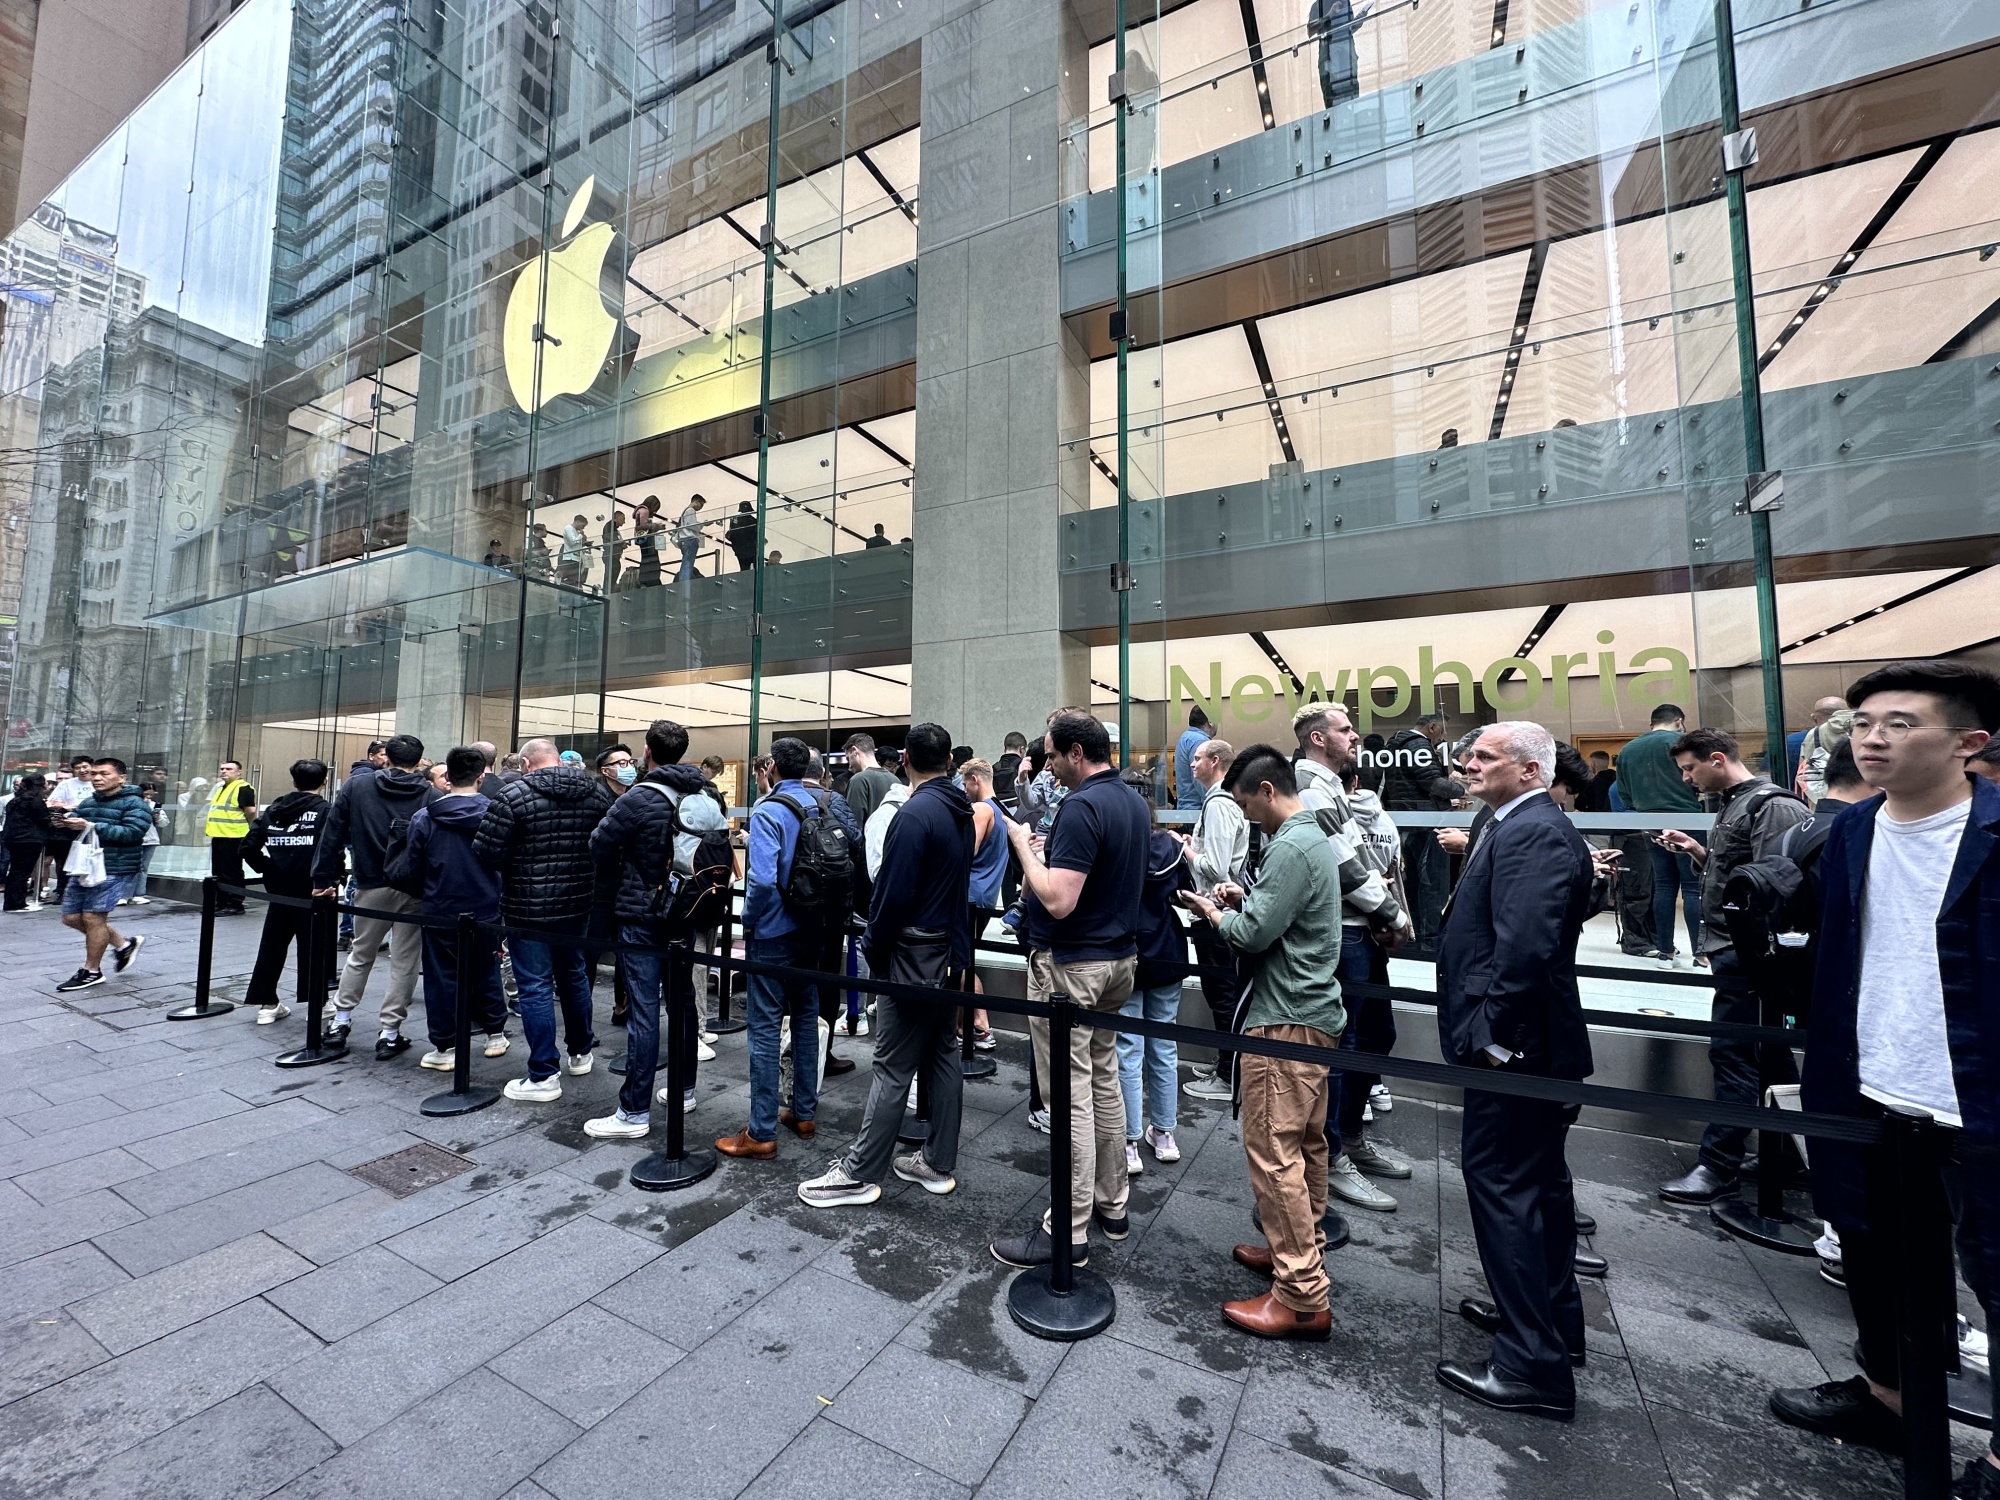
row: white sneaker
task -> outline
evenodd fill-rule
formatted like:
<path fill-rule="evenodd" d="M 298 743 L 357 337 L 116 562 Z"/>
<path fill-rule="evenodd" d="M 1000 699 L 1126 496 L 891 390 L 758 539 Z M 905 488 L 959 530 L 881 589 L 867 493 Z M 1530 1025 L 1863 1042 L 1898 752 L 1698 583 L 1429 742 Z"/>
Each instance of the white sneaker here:
<path fill-rule="evenodd" d="M 718 1040 L 718 1034 L 712 1031 L 704 1029 L 698 1033 L 698 1041 L 704 1045 L 711 1046 Z"/>
<path fill-rule="evenodd" d="M 1957 1318 L 1957 1345 L 1961 1363 L 1973 1366 L 1982 1371 L 1990 1371 L 1990 1343 L 1988 1334 L 1973 1326 L 1968 1319 L 1961 1315 Z"/>
<path fill-rule="evenodd" d="M 589 1119 L 582 1125 L 585 1134 L 594 1138 L 605 1139 L 634 1139 L 646 1137 L 650 1130 L 649 1118 L 630 1118 L 621 1108 L 607 1116 Z"/>
<path fill-rule="evenodd" d="M 925 1158 L 922 1149 L 892 1157 L 893 1172 L 901 1179 L 917 1184 L 927 1192 L 936 1195 L 950 1194 L 956 1187 L 955 1177 L 932 1166 Z"/>
<path fill-rule="evenodd" d="M 1233 1099 L 1233 1087 L 1231 1083 L 1211 1073 L 1208 1077 L 1194 1079 L 1182 1086 L 1182 1092 L 1190 1097 L 1213 1103 L 1230 1103 Z"/>
<path fill-rule="evenodd" d="M 799 1185 L 797 1195 L 803 1203 L 816 1208 L 865 1205 L 875 1203 L 882 1196 L 879 1184 L 859 1181 L 846 1172 L 844 1160 L 837 1158 L 824 1173 Z"/>
<path fill-rule="evenodd" d="M 1344 1152 L 1334 1160 L 1328 1172 L 1328 1188 L 1331 1193 L 1351 1205 L 1377 1212 L 1394 1212 L 1398 1200 L 1369 1182 Z"/>
<path fill-rule="evenodd" d="M 1144 1173 L 1144 1163 L 1136 1140 L 1128 1139 L 1125 1145 L 1125 1154 L 1128 1176 L 1135 1176 Z"/>
<path fill-rule="evenodd" d="M 698 1041 L 697 1052 L 697 1058 L 699 1062 L 713 1062 L 718 1055 L 714 1048 L 705 1041 Z"/>
<path fill-rule="evenodd" d="M 290 1013 L 290 1007 L 281 1003 L 258 1008 L 257 1025 L 269 1025 L 285 1019 Z"/>
<path fill-rule="evenodd" d="M 1370 1087 L 1369 1106 L 1378 1113 L 1383 1114 L 1391 1112 L 1394 1106 L 1393 1098 L 1386 1085 L 1379 1083 Z"/>
<path fill-rule="evenodd" d="M 1375 1118 L 1373 1107 L 1371 1103 L 1364 1103 L 1363 1118 L 1363 1124 L 1373 1123 Z"/>
<path fill-rule="evenodd" d="M 24 904 L 23 910 L 27 912 L 37 912 L 43 909 L 43 903 L 39 901 L 29 901 Z"/>
<path fill-rule="evenodd" d="M 487 1034 L 483 1055 L 490 1059 L 503 1056 L 510 1050 L 511 1040 L 505 1032 Z"/>
<path fill-rule="evenodd" d="M 452 1071 L 455 1066 L 455 1048 L 429 1050 L 420 1060 L 420 1067 L 441 1071 Z"/>
<path fill-rule="evenodd" d="M 592 1070 L 594 1063 L 594 1053 L 583 1054 L 571 1054 L 565 1057 L 563 1064 L 563 1070 L 572 1076 L 588 1075 Z"/>
<path fill-rule="evenodd" d="M 864 1011 L 856 1018 L 854 1028 L 851 1033 L 854 1037 L 868 1037 L 870 1033 L 870 1020 L 868 1012 Z"/>
<path fill-rule="evenodd" d="M 1051 1132 L 1050 1116 L 1047 1109 L 1030 1110 L 1027 1117 L 1027 1122 L 1031 1128 L 1046 1135 Z"/>
<path fill-rule="evenodd" d="M 151 898 L 147 896 L 141 895 L 130 898 L 130 904 L 137 906 L 144 906 L 152 904 Z"/>
<path fill-rule="evenodd" d="M 1172 1132 L 1149 1126 L 1145 1135 L 1146 1144 L 1152 1149 L 1157 1160 L 1166 1164 L 1176 1163 L 1182 1159 L 1182 1153 Z"/>
<path fill-rule="evenodd" d="M 559 1075 L 551 1075 L 543 1080 L 533 1080 L 527 1077 L 511 1080 L 504 1086 L 503 1092 L 506 1098 L 524 1102 L 553 1102 L 562 1098 L 562 1088 Z"/>
<path fill-rule="evenodd" d="M 697 1107 L 699 1097 L 691 1089 L 683 1094 L 682 1112 L 684 1116 L 693 1113 Z M 663 1087 L 656 1091 L 655 1102 L 663 1106 L 670 1106 L 672 1098 L 669 1088 Z"/>

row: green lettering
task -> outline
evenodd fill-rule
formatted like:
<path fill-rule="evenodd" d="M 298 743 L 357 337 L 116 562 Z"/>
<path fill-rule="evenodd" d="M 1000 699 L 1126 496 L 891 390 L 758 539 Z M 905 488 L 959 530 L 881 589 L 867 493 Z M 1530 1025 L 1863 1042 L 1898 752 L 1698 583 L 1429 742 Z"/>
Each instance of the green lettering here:
<path fill-rule="evenodd" d="M 1544 689 L 1544 680 L 1541 670 L 1528 658 L 1516 656 L 1490 663 L 1482 676 L 1481 685 L 1488 702 L 1497 710 L 1529 710 L 1539 703 Z M 1527 692 L 1520 700 L 1507 700 L 1501 695 L 1502 678 L 1511 671 L 1519 671 L 1527 683 Z"/>
<path fill-rule="evenodd" d="M 1664 662 L 1666 669 L 1641 674 L 1631 685 L 1629 693 L 1634 702 L 1649 698 L 1657 702 L 1689 703 L 1693 696 L 1691 669 L 1687 656 L 1675 648 L 1653 647 L 1634 652 L 1629 661 L 1629 666 L 1635 669 L 1652 662 Z"/>
<path fill-rule="evenodd" d="M 1246 722 L 1259 722 L 1270 717 L 1276 707 L 1277 697 L 1270 680 L 1262 676 L 1248 675 L 1237 680 L 1230 690 L 1231 707 L 1238 718 Z"/>
<path fill-rule="evenodd" d="M 1185 669 L 1177 665 L 1169 668 L 1169 688 L 1175 722 L 1184 722 L 1183 689 L 1203 710 L 1211 724 L 1219 724 L 1224 700 L 1219 661 L 1208 663 L 1209 691 L 1204 697 Z"/>
<path fill-rule="evenodd" d="M 1392 718 L 1406 712 L 1410 704 L 1411 684 L 1408 674 L 1398 667 L 1388 666 L 1376 668 L 1359 668 L 1356 674 L 1358 697 L 1356 723 L 1363 735 L 1371 731 L 1374 717 L 1378 709 L 1384 717 Z M 1386 706 L 1375 704 L 1374 685 L 1377 677 L 1393 685 L 1392 697 Z"/>
<path fill-rule="evenodd" d="M 1425 645 L 1418 648 L 1419 683 L 1418 703 L 1420 711 L 1427 714 L 1436 712 L 1439 707 L 1436 678 L 1441 673 L 1454 673 L 1458 676 L 1459 714 L 1466 715 L 1476 712 L 1473 678 L 1469 668 L 1456 660 L 1434 665 L 1432 646 Z"/>

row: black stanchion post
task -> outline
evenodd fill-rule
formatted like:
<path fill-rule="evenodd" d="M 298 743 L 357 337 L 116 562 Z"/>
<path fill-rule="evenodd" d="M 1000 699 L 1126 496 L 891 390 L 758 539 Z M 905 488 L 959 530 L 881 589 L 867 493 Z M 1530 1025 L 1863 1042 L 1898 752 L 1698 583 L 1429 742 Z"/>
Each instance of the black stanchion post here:
<path fill-rule="evenodd" d="M 659 1025 L 660 1043 L 666 1051 L 667 1108 L 667 1135 L 665 1149 L 641 1159 L 631 1170 L 628 1178 L 637 1190 L 660 1192 L 690 1187 L 711 1175 L 717 1166 L 716 1154 L 709 1148 L 688 1149 L 685 1142 L 684 1099 L 687 1089 L 685 1052 L 682 1035 L 685 1006 L 699 1005 L 700 997 L 695 986 L 692 944 L 684 942 L 671 946 L 666 956 L 665 1002 Z"/>
<path fill-rule="evenodd" d="M 1789 1151 L 1789 1136 L 1785 1132 L 1763 1128 L 1757 1135 L 1759 1157 L 1755 1205 L 1733 1196 L 1711 1205 L 1711 1217 L 1722 1229 L 1766 1248 L 1803 1257 L 1814 1255 L 1815 1233 L 1791 1215 L 1784 1206 L 1784 1170 Z M 1787 1019 L 1767 1000 L 1760 1008 L 1760 1022 L 1767 1026 L 1784 1027 Z M 1760 1045 L 1757 1050 L 1760 1061 L 1768 1049 Z"/>
<path fill-rule="evenodd" d="M 725 967 L 720 970 L 720 977 L 716 1019 L 706 1027 L 711 1033 L 719 1036 L 740 1032 L 746 1029 L 747 1021 L 731 1018 L 731 1001 L 734 970 Z M 733 956 L 735 924 L 735 894 L 732 889 L 729 900 L 725 904 L 725 912 L 718 940 L 720 953 L 725 957 Z"/>
<path fill-rule="evenodd" d="M 1023 1270 L 1008 1288 L 1008 1309 L 1016 1324 L 1034 1336 L 1061 1341 L 1076 1341 L 1095 1335 L 1109 1326 L 1115 1315 L 1115 1297 L 1109 1281 L 1100 1274 L 1073 1264 L 1071 1217 L 1072 1118 L 1071 1097 L 1073 1086 L 1070 1047 L 1074 1007 L 1067 994 L 1052 995 L 1048 1077 L 1044 1083 L 1050 1116 L 1050 1145 L 1052 1262 L 1048 1268 Z"/>
<path fill-rule="evenodd" d="M 327 986 L 327 967 L 336 949 L 337 916 L 333 897 L 315 896 L 305 929 L 300 937 L 299 972 L 309 976 L 302 985 L 306 996 L 306 1043 L 303 1049 L 283 1054 L 273 1060 L 280 1068 L 302 1068 L 330 1062 L 347 1055 L 343 1036 L 331 1047 L 326 1046 L 323 1015 Z"/>
<path fill-rule="evenodd" d="M 236 1008 L 232 1002 L 211 1000 L 211 990 L 214 949 L 214 932 L 217 909 L 217 884 L 213 876 L 202 880 L 201 910 L 199 934 L 195 997 L 194 1004 L 167 1013 L 167 1020 L 182 1020 L 202 1019 L 227 1013 Z"/>
<path fill-rule="evenodd" d="M 488 959 L 477 920 L 469 913 L 461 913 L 456 921 L 455 946 L 457 988 L 453 1048 L 454 1052 L 453 1089 L 430 1097 L 420 1104 L 420 1113 L 429 1117 L 454 1117 L 489 1107 L 501 1098 L 501 1089 L 472 1086 L 470 1072 L 471 1024 L 475 998 L 483 987 Z"/>
<path fill-rule="evenodd" d="M 1904 1484 L 1905 1500 L 1950 1500 L 1952 1480 L 1947 1376 L 1955 1351 L 1956 1276 L 1952 1248 L 1952 1221 L 1941 1174 L 1947 1151 L 1938 1126 L 1929 1114 L 1899 1106 L 1885 1106 L 1883 1121 L 1888 1180 L 1897 1199 L 1891 1219 L 1898 1296 L 1902 1417 L 1905 1441 Z"/>

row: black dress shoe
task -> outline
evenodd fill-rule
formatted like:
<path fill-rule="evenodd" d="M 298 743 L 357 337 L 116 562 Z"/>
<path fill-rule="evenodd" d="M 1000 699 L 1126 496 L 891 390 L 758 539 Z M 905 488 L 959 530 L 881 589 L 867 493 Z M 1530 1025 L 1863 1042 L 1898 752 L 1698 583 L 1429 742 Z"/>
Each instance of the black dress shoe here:
<path fill-rule="evenodd" d="M 1459 1315 L 1467 1322 L 1489 1334 L 1495 1334 L 1500 1330 L 1501 1322 L 1497 1307 L 1489 1301 L 1469 1297 L 1461 1300 L 1458 1306 Z M 1586 1365 L 1587 1351 L 1571 1351 L 1570 1356 L 1571 1367 L 1580 1368 Z"/>
<path fill-rule="evenodd" d="M 1468 1365 L 1446 1360 L 1436 1367 L 1436 1380 L 1447 1387 L 1495 1409 L 1541 1416 L 1564 1422 L 1573 1420 L 1575 1412 L 1574 1392 L 1547 1391 L 1494 1372 L 1489 1361 Z"/>
<path fill-rule="evenodd" d="M 838 1076 L 853 1072 L 857 1064 L 852 1059 L 836 1057 L 828 1057 L 824 1071 L 826 1076 Z"/>
<path fill-rule="evenodd" d="M 1704 1163 L 1699 1163 L 1694 1169 L 1681 1178 L 1662 1184 L 1658 1190 L 1660 1197 L 1671 1202 L 1698 1205 L 1709 1205 L 1726 1196 L 1735 1195 L 1738 1184 L 1736 1178 L 1724 1175 Z"/>
<path fill-rule="evenodd" d="M 1595 1278 L 1603 1278 L 1608 1272 L 1608 1262 L 1604 1257 L 1578 1248 L 1574 1253 L 1573 1268 L 1576 1275 Z"/>
<path fill-rule="evenodd" d="M 1598 1226 L 1597 1222 L 1591 1215 L 1575 1209 L 1574 1214 L 1575 1232 L 1582 1237 L 1596 1234 Z"/>
<path fill-rule="evenodd" d="M 1771 1413 L 1785 1423 L 1850 1443 L 1859 1443 L 1891 1453 L 1903 1452 L 1903 1432 L 1901 1419 L 1872 1394 L 1865 1377 L 1858 1375 L 1847 1380 L 1803 1388 L 1781 1389 L 1773 1392 L 1768 1400 Z"/>
<path fill-rule="evenodd" d="M 1100 1208 L 1093 1207 L 1092 1217 L 1099 1230 L 1108 1238 L 1115 1241 L 1122 1241 L 1130 1235 L 1129 1215 L 1110 1215 Z"/>

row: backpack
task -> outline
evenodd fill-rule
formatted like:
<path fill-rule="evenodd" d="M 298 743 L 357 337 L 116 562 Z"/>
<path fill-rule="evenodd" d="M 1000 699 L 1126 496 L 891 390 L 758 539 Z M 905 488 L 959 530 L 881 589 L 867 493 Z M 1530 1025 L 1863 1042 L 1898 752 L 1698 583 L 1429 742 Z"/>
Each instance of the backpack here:
<path fill-rule="evenodd" d="M 814 815 L 809 817 L 807 808 L 788 793 L 774 794 L 774 800 L 791 811 L 799 823 L 791 866 L 782 891 L 783 906 L 802 927 L 831 931 L 843 927 L 854 907 L 854 852 L 846 830 L 828 813 L 828 793 L 821 791 L 814 797 Z"/>
<path fill-rule="evenodd" d="M 668 801 L 672 811 L 670 840 L 673 850 L 663 883 L 654 889 L 652 905 L 655 916 L 678 930 L 700 932 L 719 926 L 727 910 L 734 869 L 734 855 L 727 826 L 699 832 L 685 827 L 680 812 L 685 798 L 676 799 L 668 788 L 656 782 L 640 781 L 633 788 L 649 787 Z"/>
<path fill-rule="evenodd" d="M 1843 709 L 1831 715 L 1826 722 L 1810 729 L 1801 743 L 1794 790 L 1811 805 L 1825 794 L 1824 772 L 1834 750 L 1844 741 L 1850 738 L 1855 714 L 1853 710 Z"/>

